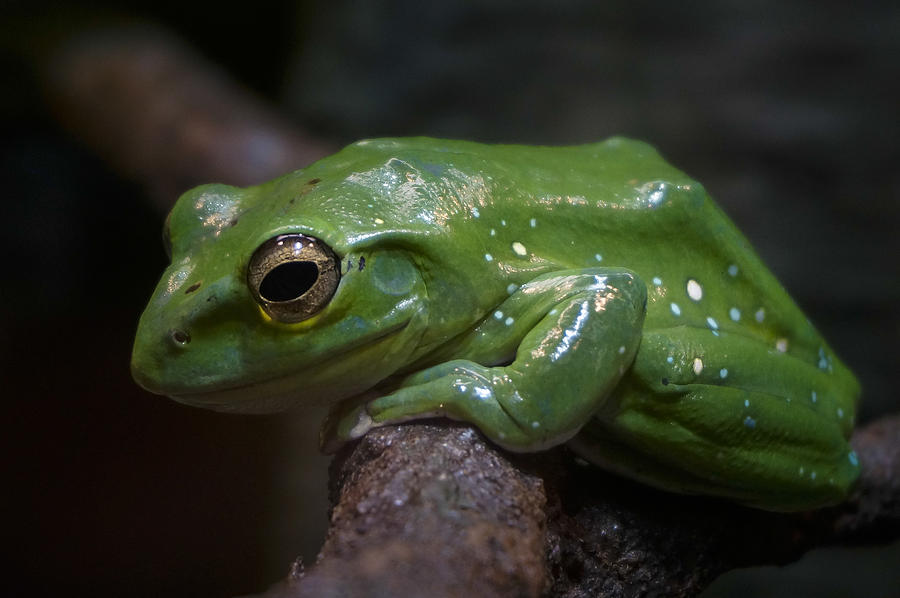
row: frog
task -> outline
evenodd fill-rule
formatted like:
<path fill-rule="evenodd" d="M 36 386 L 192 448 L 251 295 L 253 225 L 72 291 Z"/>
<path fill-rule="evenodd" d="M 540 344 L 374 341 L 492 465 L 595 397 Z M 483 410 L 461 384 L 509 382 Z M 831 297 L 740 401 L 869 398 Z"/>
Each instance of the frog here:
<path fill-rule="evenodd" d="M 859 474 L 859 461 L 849 444 L 861 386 L 703 186 L 670 164 L 649 144 L 621 137 L 588 144 L 556 147 L 493 144 L 415 137 L 364 140 L 283 177 L 250 187 L 206 184 L 182 194 L 166 219 L 164 238 L 171 260 L 139 321 L 131 362 L 133 377 L 143 388 L 189 405 L 227 412 L 262 413 L 328 407 L 319 442 L 328 453 L 380 426 L 430 418 L 466 421 L 501 449 L 534 453 L 565 443 L 576 459 L 667 492 L 715 497 L 759 509 L 788 512 L 819 508 L 844 501 Z"/>

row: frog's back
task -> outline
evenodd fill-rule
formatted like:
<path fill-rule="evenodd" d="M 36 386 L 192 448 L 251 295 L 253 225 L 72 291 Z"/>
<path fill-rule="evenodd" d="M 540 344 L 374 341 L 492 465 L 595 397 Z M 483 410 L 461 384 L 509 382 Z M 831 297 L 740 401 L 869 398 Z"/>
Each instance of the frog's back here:
<path fill-rule="evenodd" d="M 477 217 L 465 219 L 467 234 L 482 235 L 496 262 L 506 259 L 503 274 L 518 285 L 515 251 L 523 260 L 536 256 L 550 268 L 622 267 L 637 273 L 647 287 L 648 304 L 640 347 L 634 363 L 612 398 L 575 443 L 584 455 L 625 474 L 673 490 L 721 494 L 764 508 L 789 509 L 839 501 L 858 473 L 856 459 L 846 443 L 852 428 L 859 385 L 739 232 L 698 183 L 665 162 L 653 148 L 641 142 L 615 138 L 600 143 L 562 148 L 480 145 L 467 142 L 436 143 L 432 140 L 388 140 L 389 144 L 408 144 L 416 158 L 485 177 L 484 184 L 491 187 L 490 201 L 480 194 L 469 208 Z M 538 269 L 523 267 L 524 276 L 533 276 Z"/>
<path fill-rule="evenodd" d="M 616 137 L 595 143 L 564 147 L 489 145 L 466 141 L 408 138 L 364 140 L 350 147 L 407 161 L 411 167 L 439 174 L 445 180 L 457 176 L 472 189 L 476 183 L 489 191 L 453 196 L 454 206 L 434 206 L 458 215 L 456 235 L 470 238 L 469 246 L 483 245 L 486 250 L 501 248 L 511 259 L 504 263 L 504 253 L 492 252 L 504 275 L 516 276 L 518 264 L 513 260 L 532 261 L 525 269 L 529 277 L 538 272 L 533 255 L 552 267 L 622 267 L 635 271 L 648 287 L 647 330 L 687 326 L 707 330 L 712 334 L 737 334 L 754 338 L 774 350 L 828 370 L 835 369 L 832 352 L 748 242 L 707 194 L 702 185 L 666 162 L 652 146 L 639 141 Z M 512 255 L 513 247 L 527 249 L 526 254 Z"/>
<path fill-rule="evenodd" d="M 635 271 L 647 286 L 648 302 L 641 348 L 614 397 L 574 443 L 582 453 L 614 470 L 672 490 L 722 494 L 753 505 L 780 510 L 828 504 L 841 500 L 858 474 L 858 463 L 847 442 L 852 429 L 859 386 L 854 376 L 838 358 L 737 229 L 709 197 L 701 185 L 665 163 L 653 149 L 639 142 L 612 140 L 600 144 L 534 152 L 527 167 L 539 172 L 528 180 L 535 214 L 547 203 L 554 205 L 554 225 L 570 232 L 564 242 L 542 247 L 539 238 L 523 242 L 556 262 L 571 267 L 621 267 Z M 545 173 L 536 164 L 549 164 Z"/>

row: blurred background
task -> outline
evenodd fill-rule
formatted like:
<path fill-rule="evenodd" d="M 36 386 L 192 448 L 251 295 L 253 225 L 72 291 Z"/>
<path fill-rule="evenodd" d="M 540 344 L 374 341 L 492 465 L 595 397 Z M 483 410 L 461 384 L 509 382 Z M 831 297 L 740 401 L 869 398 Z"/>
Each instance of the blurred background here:
<path fill-rule="evenodd" d="M 0 169 L 3 193 L 0 245 L 4 263 L 0 295 L 0 392 L 3 396 L 7 566 L 4 595 L 225 596 L 259 592 L 282 577 L 297 554 L 312 563 L 326 528 L 326 459 L 315 452 L 319 413 L 256 417 L 223 415 L 180 406 L 137 388 L 127 366 L 137 319 L 166 262 L 159 236 L 165 214 L 180 192 L 205 181 L 251 184 L 297 168 L 355 139 L 376 136 L 429 135 L 493 142 L 576 144 L 620 134 L 650 141 L 673 163 L 703 182 L 864 384 L 860 423 L 899 409 L 896 387 L 900 333 L 900 117 L 900 6 L 895 2 L 760 2 L 534 1 L 451 2 L 332 0 L 224 5 L 199 2 L 168 8 L 153 2 L 95 2 L 89 10 L 65 3 L 5 1 L 0 17 Z M 889 547 L 821 550 L 784 569 L 767 568 L 729 573 L 715 583 L 706 596 L 898 596 L 900 543 Z"/>

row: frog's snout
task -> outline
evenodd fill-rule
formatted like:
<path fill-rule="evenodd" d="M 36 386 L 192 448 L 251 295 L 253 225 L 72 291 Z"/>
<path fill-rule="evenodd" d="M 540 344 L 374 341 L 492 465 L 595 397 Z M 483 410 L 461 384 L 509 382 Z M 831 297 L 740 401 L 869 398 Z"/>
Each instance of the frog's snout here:
<path fill-rule="evenodd" d="M 191 347 L 192 336 L 189 328 L 184 326 L 167 328 L 162 334 L 153 332 L 152 327 L 144 327 L 142 322 L 139 326 L 133 349 L 130 367 L 133 378 L 139 385 L 147 390 L 156 394 L 168 394 L 173 383 L 170 379 L 174 373 L 172 366 L 179 359 L 187 357 L 186 353 Z"/>

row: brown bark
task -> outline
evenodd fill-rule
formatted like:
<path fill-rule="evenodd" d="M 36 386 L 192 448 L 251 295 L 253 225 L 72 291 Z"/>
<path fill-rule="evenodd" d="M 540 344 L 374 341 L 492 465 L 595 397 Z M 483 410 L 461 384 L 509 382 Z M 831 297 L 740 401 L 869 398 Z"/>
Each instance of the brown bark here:
<path fill-rule="evenodd" d="M 44 96 L 62 123 L 118 171 L 145 185 L 159 208 L 165 212 L 182 192 L 202 183 L 219 182 L 241 186 L 263 182 L 304 166 L 338 149 L 332 144 L 309 135 L 165 32 L 149 26 L 133 26 L 80 33 L 67 38 L 43 65 Z"/>
<path fill-rule="evenodd" d="M 695 596 L 720 574 L 736 567 L 789 563 L 814 547 L 835 543 L 875 543 L 898 538 L 900 528 L 900 416 L 885 418 L 857 431 L 852 442 L 863 466 L 861 479 L 851 499 L 839 507 L 795 514 L 770 513 L 708 498 L 681 496 L 650 489 L 582 464 L 562 447 L 536 455 L 510 455 L 496 448 L 467 426 L 442 422 L 406 425 L 375 430 L 337 456 L 331 470 L 332 513 L 330 531 L 317 563 L 306 573 L 298 566 L 290 578 L 266 594 L 266 598 L 321 596 L 567 596 L 618 597 L 642 595 Z"/>

